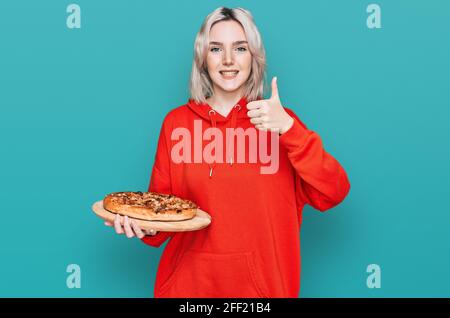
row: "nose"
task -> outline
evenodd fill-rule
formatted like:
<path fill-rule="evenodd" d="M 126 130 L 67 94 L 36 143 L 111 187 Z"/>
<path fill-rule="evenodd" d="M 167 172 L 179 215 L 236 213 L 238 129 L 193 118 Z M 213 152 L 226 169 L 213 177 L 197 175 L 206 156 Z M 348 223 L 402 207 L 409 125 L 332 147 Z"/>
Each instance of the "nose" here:
<path fill-rule="evenodd" d="M 232 65 L 233 63 L 234 58 L 233 56 L 232 49 L 226 49 L 224 50 L 223 59 L 223 64 L 226 65 Z"/>

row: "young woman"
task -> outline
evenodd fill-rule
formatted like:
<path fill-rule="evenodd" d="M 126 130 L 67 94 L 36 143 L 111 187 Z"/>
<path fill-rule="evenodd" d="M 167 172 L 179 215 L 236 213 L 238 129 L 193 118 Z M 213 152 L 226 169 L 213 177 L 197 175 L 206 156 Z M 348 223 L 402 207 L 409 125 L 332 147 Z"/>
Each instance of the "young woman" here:
<path fill-rule="evenodd" d="M 318 134 L 308 129 L 292 111 L 281 104 L 276 79 L 272 79 L 270 99 L 263 99 L 265 68 L 265 52 L 259 32 L 250 13 L 242 8 L 230 9 L 221 7 L 207 16 L 195 40 L 194 59 L 190 83 L 191 96 L 188 103 L 169 112 L 163 122 L 148 191 L 171 194 L 193 201 L 212 216 L 212 224 L 200 231 L 145 233 L 127 218 L 117 217 L 114 226 L 118 234 L 125 233 L 129 237 L 137 236 L 147 245 L 158 247 L 168 239 L 157 272 L 154 297 L 298 297 L 300 286 L 300 245 L 299 234 L 304 204 L 308 204 L 321 211 L 334 207 L 345 198 L 350 188 L 346 173 L 337 160 L 324 150 L 321 139 Z M 180 151 L 180 142 L 189 142 L 189 146 Z"/>

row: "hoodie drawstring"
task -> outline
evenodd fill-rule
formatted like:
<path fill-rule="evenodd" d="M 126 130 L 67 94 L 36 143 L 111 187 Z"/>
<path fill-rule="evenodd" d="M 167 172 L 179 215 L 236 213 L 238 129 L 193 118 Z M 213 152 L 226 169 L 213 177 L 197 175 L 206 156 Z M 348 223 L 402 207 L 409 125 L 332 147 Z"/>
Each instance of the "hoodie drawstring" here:
<path fill-rule="evenodd" d="M 237 121 L 237 117 L 238 113 L 241 109 L 241 105 L 237 104 L 233 107 L 231 117 L 230 128 L 235 129 L 236 127 Z M 230 152 L 230 156 L 229 161 L 231 167 L 233 163 L 234 153 L 234 149 L 229 150 L 229 148 L 231 144 L 229 140 L 231 134 L 227 134 L 225 130 L 226 138 L 227 138 L 226 142 L 227 150 L 225 154 L 225 157 Z M 216 119 L 215 117 L 216 113 L 214 109 L 210 109 L 208 113 L 211 122 L 211 126 L 215 128 L 216 128 Z M 213 169 L 215 168 L 216 163 L 215 159 L 212 164 L 209 164 L 210 171 L 209 173 L 209 177 L 212 178 Z"/>
<path fill-rule="evenodd" d="M 216 123 L 215 114 L 216 114 L 215 110 L 211 109 L 208 113 L 209 117 L 210 117 L 211 125 L 213 128 L 216 128 Z M 215 167 L 216 161 L 214 160 L 212 164 L 209 164 L 210 169 L 209 174 L 209 176 L 211 179 L 213 170 Z"/>
<path fill-rule="evenodd" d="M 242 107 L 238 104 L 236 104 L 233 108 L 232 112 L 231 121 L 230 125 L 232 129 L 236 128 L 237 116 L 238 112 L 241 108 Z M 232 166 L 234 159 L 234 150 L 232 147 L 231 150 L 226 152 L 231 154 L 230 155 L 229 161 L 231 167 Z M 229 134 L 226 134 L 227 140 L 226 144 L 227 146 L 227 151 L 228 149 L 229 146 L 230 148 L 231 142 L 229 142 Z"/>

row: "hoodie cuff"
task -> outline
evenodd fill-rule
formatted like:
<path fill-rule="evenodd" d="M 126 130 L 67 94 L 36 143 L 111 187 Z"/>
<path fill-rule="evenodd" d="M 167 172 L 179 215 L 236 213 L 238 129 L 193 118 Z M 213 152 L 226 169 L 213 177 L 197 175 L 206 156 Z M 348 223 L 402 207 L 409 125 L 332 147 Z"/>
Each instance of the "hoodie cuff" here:
<path fill-rule="evenodd" d="M 294 118 L 294 122 L 290 129 L 280 135 L 279 140 L 280 144 L 286 148 L 288 152 L 290 152 L 303 146 L 311 132 L 303 126 L 301 125 L 299 121 Z"/>
<path fill-rule="evenodd" d="M 156 234 L 157 235 L 151 236 L 147 235 L 142 238 L 141 241 L 148 245 L 155 247 L 159 247 L 161 245 L 170 237 L 172 233 L 170 232 L 161 232 L 161 231 Z"/>

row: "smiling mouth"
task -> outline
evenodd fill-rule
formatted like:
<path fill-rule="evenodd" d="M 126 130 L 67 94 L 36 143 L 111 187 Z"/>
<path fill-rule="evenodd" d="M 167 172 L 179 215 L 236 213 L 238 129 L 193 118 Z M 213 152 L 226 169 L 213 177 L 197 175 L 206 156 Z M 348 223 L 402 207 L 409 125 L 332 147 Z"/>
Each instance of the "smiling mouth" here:
<path fill-rule="evenodd" d="M 219 72 L 222 76 L 222 78 L 227 79 L 232 79 L 236 77 L 239 72 L 240 71 L 234 70 L 236 71 L 219 71 Z"/>

